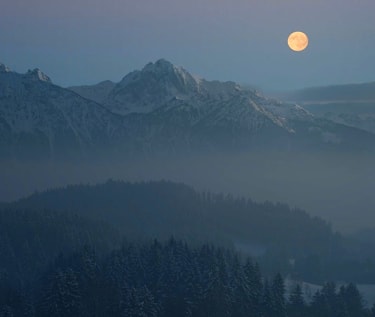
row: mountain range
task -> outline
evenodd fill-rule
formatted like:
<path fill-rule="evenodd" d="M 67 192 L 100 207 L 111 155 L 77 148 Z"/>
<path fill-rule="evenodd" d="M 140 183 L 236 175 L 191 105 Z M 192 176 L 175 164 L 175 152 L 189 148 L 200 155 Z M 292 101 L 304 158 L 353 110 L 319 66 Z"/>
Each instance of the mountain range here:
<path fill-rule="evenodd" d="M 12 71 L 4 65 L 0 64 L 0 157 L 58 157 L 89 153 L 109 153 L 142 154 L 224 150 L 233 149 L 243 151 L 261 147 L 285 150 L 316 147 L 320 149 L 329 148 L 373 150 L 375 142 L 373 134 L 328 120 L 316 117 L 309 111 L 294 103 L 286 103 L 264 96 L 256 90 L 244 88 L 233 82 L 209 81 L 192 76 L 188 71 L 165 60 L 161 59 L 127 75 L 118 83 L 107 81 L 91 86 L 83 86 L 64 88 L 54 84 L 48 76 L 38 69 L 21 74 Z"/>
<path fill-rule="evenodd" d="M 306 109 L 318 117 L 324 118 L 340 124 L 342 124 L 375 133 L 375 82 L 368 83 L 337 85 L 318 87 L 313 87 L 300 90 L 287 92 L 279 95 L 277 97 L 288 102 L 296 102 L 300 104 Z"/>

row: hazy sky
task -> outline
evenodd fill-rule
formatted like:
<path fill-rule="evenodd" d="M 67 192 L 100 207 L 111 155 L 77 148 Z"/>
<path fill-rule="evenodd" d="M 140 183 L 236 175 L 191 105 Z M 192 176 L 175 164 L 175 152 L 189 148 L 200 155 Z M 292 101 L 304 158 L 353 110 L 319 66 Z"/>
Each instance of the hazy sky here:
<path fill-rule="evenodd" d="M 91 84 L 107 79 L 118 81 L 128 72 L 142 67 L 149 62 L 163 57 L 195 74 L 208 79 L 230 80 L 256 85 L 266 90 L 290 89 L 313 85 L 375 81 L 375 0 L 125 0 L 1 0 L 0 13 L 0 61 L 18 72 L 24 72 L 31 68 L 39 67 L 59 85 Z M 310 47 L 300 54 L 289 50 L 286 43 L 288 34 L 295 30 L 303 30 L 310 36 Z"/>

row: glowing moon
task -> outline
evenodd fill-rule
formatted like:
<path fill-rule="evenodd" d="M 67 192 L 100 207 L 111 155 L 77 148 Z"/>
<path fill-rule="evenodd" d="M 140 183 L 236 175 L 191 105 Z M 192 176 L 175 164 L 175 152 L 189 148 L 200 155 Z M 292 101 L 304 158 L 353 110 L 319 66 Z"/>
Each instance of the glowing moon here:
<path fill-rule="evenodd" d="M 291 50 L 298 52 L 302 51 L 306 49 L 309 43 L 309 41 L 308 37 L 305 33 L 301 32 L 297 31 L 299 32 L 294 32 L 289 35 L 288 40 L 288 46 L 289 46 Z"/>

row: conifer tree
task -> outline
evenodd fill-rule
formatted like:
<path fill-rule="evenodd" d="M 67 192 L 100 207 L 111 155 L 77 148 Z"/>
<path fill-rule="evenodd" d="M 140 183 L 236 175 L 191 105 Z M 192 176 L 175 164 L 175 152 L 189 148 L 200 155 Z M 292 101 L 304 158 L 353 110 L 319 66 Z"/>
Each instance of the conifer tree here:
<path fill-rule="evenodd" d="M 363 299 L 360 293 L 357 288 L 353 283 L 350 283 L 346 286 L 342 286 L 340 289 L 339 296 L 345 304 L 349 316 L 355 316 L 359 317 L 363 316 L 364 308 Z"/>
<path fill-rule="evenodd" d="M 244 268 L 244 282 L 248 291 L 249 308 L 253 315 L 256 317 L 261 315 L 261 308 L 263 288 L 262 279 L 259 266 L 257 263 L 254 266 L 250 259 L 247 259 Z"/>
<path fill-rule="evenodd" d="M 78 282 L 75 273 L 70 269 L 64 270 L 58 269 L 49 279 L 43 294 L 39 314 L 41 316 L 71 317 L 80 315 L 81 299 Z"/>
<path fill-rule="evenodd" d="M 286 316 L 286 312 L 285 293 L 285 288 L 284 281 L 281 275 L 278 273 L 274 278 L 272 284 L 272 291 L 271 289 L 272 295 L 274 310 L 274 312 L 273 316 L 278 317 L 282 317 Z"/>
<path fill-rule="evenodd" d="M 293 288 L 289 297 L 289 301 L 287 307 L 288 317 L 297 317 L 301 315 L 305 315 L 305 301 L 303 297 L 303 292 L 300 284 L 296 284 L 294 288 Z"/>
<path fill-rule="evenodd" d="M 262 294 L 261 308 L 262 316 L 265 317 L 269 317 L 267 316 L 273 317 L 274 315 L 275 310 L 272 293 L 271 287 L 270 287 L 268 279 L 267 278 L 264 282 L 263 295 Z"/>

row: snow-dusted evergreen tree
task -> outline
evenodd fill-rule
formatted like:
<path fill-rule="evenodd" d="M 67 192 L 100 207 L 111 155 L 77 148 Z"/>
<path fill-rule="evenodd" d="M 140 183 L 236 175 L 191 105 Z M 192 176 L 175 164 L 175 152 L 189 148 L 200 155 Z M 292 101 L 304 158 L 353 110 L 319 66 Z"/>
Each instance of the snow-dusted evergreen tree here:
<path fill-rule="evenodd" d="M 288 301 L 287 306 L 287 316 L 290 317 L 298 317 L 302 314 L 307 315 L 306 305 L 301 285 L 298 282 L 293 288 L 291 291 Z"/>
<path fill-rule="evenodd" d="M 274 312 L 273 316 L 278 317 L 285 317 L 286 315 L 285 291 L 285 287 L 283 277 L 279 274 L 277 274 L 274 278 L 272 284 L 272 291 L 271 289 L 273 302 Z"/>
<path fill-rule="evenodd" d="M 103 274 L 102 269 L 94 249 L 87 246 L 84 246 L 83 250 L 71 258 L 71 264 L 76 272 L 82 298 L 81 304 L 82 306 L 82 310 L 81 317 L 93 317 L 111 314 L 115 311 L 116 306 L 112 305 L 112 299 L 116 299 L 116 292 L 113 291 L 114 287 L 110 285 L 110 280 Z"/>
<path fill-rule="evenodd" d="M 248 294 L 249 308 L 255 317 L 261 316 L 261 311 L 263 288 L 262 278 L 259 266 L 257 263 L 253 264 L 249 258 L 245 264 L 244 268 L 245 284 L 248 290 Z"/>
<path fill-rule="evenodd" d="M 249 296 L 250 292 L 249 287 L 245 280 L 244 270 L 239 258 L 236 254 L 232 259 L 229 270 L 230 276 L 231 299 L 232 314 L 239 317 L 246 316 L 250 313 L 250 305 Z"/>
<path fill-rule="evenodd" d="M 158 317 L 159 308 L 157 304 L 156 304 L 152 295 L 149 291 L 146 286 L 138 288 L 132 288 L 125 294 L 126 298 L 122 302 L 120 309 L 120 316 L 127 317 L 131 316 L 134 317 Z"/>
<path fill-rule="evenodd" d="M 223 251 L 219 249 L 216 252 L 209 247 L 204 249 L 207 251 L 204 261 L 210 264 L 202 268 L 204 271 L 204 285 L 203 296 L 196 308 L 196 312 L 192 315 L 203 316 L 214 316 L 223 317 L 230 316 L 232 306 L 231 291 L 229 284 L 228 277 L 227 267 L 224 256 Z"/>
<path fill-rule="evenodd" d="M 164 264 L 162 268 L 162 284 L 164 287 L 164 297 L 162 300 L 162 304 L 164 307 L 164 312 L 166 316 L 176 316 L 174 315 L 184 316 L 188 305 L 185 299 L 185 289 L 186 285 L 184 276 L 187 264 L 186 254 L 184 254 L 183 244 L 176 241 L 172 236 L 164 249 Z"/>
<path fill-rule="evenodd" d="M 331 282 L 329 282 L 324 285 L 321 291 L 322 296 L 324 301 L 324 305 L 326 309 L 325 314 L 328 316 L 334 316 L 338 314 L 339 306 L 337 292 L 337 288 L 335 283 Z"/>
<path fill-rule="evenodd" d="M 337 304 L 335 308 L 335 316 L 338 317 L 347 317 L 356 316 L 360 317 L 362 316 L 361 312 L 359 315 L 351 315 L 349 312 L 347 304 L 342 296 L 338 296 L 337 300 Z"/>
<path fill-rule="evenodd" d="M 363 299 L 358 289 L 353 283 L 350 283 L 346 286 L 344 286 L 340 287 L 340 290 L 338 295 L 340 299 L 344 302 L 349 316 L 356 316 L 360 317 L 364 316 L 363 312 L 364 310 L 364 306 Z"/>
<path fill-rule="evenodd" d="M 38 314 L 40 316 L 54 316 L 59 317 L 80 316 L 81 300 L 81 296 L 75 272 L 71 269 L 63 270 L 59 269 L 51 275 L 42 296 L 42 301 L 39 308 L 40 310 Z"/>
<path fill-rule="evenodd" d="M 92 248 L 86 248 L 68 257 L 62 256 L 56 259 L 42 279 L 44 283 L 38 286 L 39 294 L 37 304 L 30 303 L 31 310 L 25 311 L 27 297 L 18 295 L 25 293 L 15 291 L 2 279 L 0 285 L 0 312 L 3 316 L 24 317 L 43 317 L 47 316 L 66 317 L 107 317 L 177 317 L 286 317 L 285 306 L 284 282 L 280 274 L 276 275 L 272 281 L 262 278 L 259 267 L 249 259 L 242 260 L 235 252 L 207 245 L 197 248 L 193 248 L 178 240 L 172 239 L 165 243 L 124 244 L 123 248 L 101 258 L 97 258 Z M 364 308 L 357 288 L 352 284 L 341 287 L 338 294 L 334 283 L 327 283 L 315 295 L 310 306 L 304 302 L 301 288 L 297 285 L 290 296 L 287 308 L 289 317 L 370 317 L 370 311 Z M 33 306 L 37 309 L 34 315 Z"/>
<path fill-rule="evenodd" d="M 161 300 L 162 290 L 162 270 L 163 262 L 162 245 L 155 239 L 148 249 L 147 256 L 145 260 L 146 261 L 145 268 L 146 279 L 147 279 L 150 291 L 153 293 L 157 300 Z"/>
<path fill-rule="evenodd" d="M 336 284 L 332 282 L 324 284 L 321 290 L 316 292 L 313 298 L 311 305 L 311 312 L 320 316 L 325 317 L 329 317 L 343 315 L 349 314 L 348 313 L 345 301 L 342 296 L 337 295 L 337 291 Z"/>
<path fill-rule="evenodd" d="M 264 317 L 273 316 L 275 310 L 273 301 L 272 290 L 270 285 L 268 279 L 265 279 L 264 284 L 262 298 L 261 304 L 261 308 L 262 316 Z"/>
<path fill-rule="evenodd" d="M 33 315 L 28 314 L 27 309 L 26 301 L 26 297 L 22 293 L 22 291 L 12 286 L 12 282 L 9 277 L 6 271 L 2 271 L 0 267 L 0 316 L 16 316 L 14 317 L 22 316 L 33 317 Z"/>

